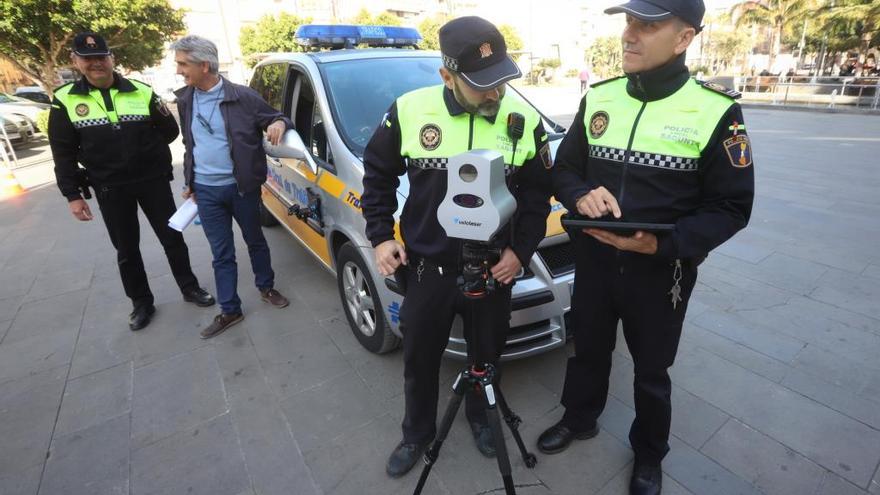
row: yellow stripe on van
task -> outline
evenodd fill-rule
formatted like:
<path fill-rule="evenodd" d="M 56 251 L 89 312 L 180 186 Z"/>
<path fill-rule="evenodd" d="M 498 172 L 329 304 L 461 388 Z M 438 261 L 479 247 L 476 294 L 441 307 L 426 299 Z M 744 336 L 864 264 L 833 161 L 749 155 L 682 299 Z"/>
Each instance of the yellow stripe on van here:
<path fill-rule="evenodd" d="M 317 176 L 312 171 L 308 164 L 304 161 L 296 159 L 286 158 L 280 159 L 283 164 L 291 169 L 301 175 L 309 181 L 314 182 Z"/>
<path fill-rule="evenodd" d="M 325 171 L 323 171 L 318 178 L 317 185 L 332 196 L 338 198 L 342 193 L 345 188 L 345 183 L 343 182 L 334 175 Z"/>

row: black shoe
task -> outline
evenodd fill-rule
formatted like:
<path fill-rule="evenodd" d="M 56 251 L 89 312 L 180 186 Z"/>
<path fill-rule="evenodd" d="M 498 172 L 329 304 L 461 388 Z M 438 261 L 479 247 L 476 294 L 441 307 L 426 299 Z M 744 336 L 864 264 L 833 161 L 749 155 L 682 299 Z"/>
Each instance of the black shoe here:
<path fill-rule="evenodd" d="M 182 291 L 184 301 L 193 303 L 200 307 L 208 307 L 215 304 L 215 300 L 213 296 L 204 289 L 199 287 L 192 287 Z"/>
<path fill-rule="evenodd" d="M 661 492 L 662 478 L 662 472 L 660 464 L 638 463 L 634 465 L 630 486 L 630 495 L 659 495 Z"/>
<path fill-rule="evenodd" d="M 488 425 L 475 422 L 470 422 L 470 425 L 475 442 L 478 449 L 485 457 L 492 458 L 496 456 L 496 452 L 493 433 L 491 429 Z"/>
<path fill-rule="evenodd" d="M 150 323 L 152 315 L 155 313 L 155 308 L 152 304 L 136 307 L 130 315 L 129 320 L 129 324 L 130 330 L 135 331 L 139 330 L 145 327 Z"/>
<path fill-rule="evenodd" d="M 401 442 L 394 450 L 387 460 L 386 467 L 386 473 L 393 478 L 399 478 L 411 470 L 416 463 L 422 456 L 430 444 L 430 442 L 424 444 L 406 443 Z"/>
<path fill-rule="evenodd" d="M 542 453 L 549 454 L 555 454 L 564 451 L 574 439 L 583 440 L 589 439 L 595 437 L 599 431 L 598 426 L 594 424 L 592 428 L 581 431 L 574 430 L 566 426 L 560 421 L 543 432 L 539 437 L 537 444 L 538 448 Z"/>

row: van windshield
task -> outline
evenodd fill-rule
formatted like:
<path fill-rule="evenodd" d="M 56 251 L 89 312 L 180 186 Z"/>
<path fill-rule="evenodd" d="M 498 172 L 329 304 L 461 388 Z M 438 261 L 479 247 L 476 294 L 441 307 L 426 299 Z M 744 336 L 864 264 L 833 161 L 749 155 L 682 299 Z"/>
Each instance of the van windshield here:
<path fill-rule="evenodd" d="M 441 65 L 440 58 L 412 57 L 397 57 L 395 58 L 350 60 L 327 63 L 323 65 L 324 80 L 339 132 L 351 151 L 359 156 L 363 156 L 364 149 L 375 129 L 392 103 L 400 96 L 413 90 L 442 83 L 438 70 Z"/>

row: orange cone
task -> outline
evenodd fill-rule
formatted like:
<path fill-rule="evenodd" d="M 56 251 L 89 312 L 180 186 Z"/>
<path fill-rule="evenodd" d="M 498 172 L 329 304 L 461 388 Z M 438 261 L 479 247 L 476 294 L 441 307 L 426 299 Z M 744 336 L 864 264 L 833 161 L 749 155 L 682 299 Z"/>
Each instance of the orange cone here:
<path fill-rule="evenodd" d="M 0 163 L 0 201 L 23 193 L 24 190 L 9 168 Z"/>

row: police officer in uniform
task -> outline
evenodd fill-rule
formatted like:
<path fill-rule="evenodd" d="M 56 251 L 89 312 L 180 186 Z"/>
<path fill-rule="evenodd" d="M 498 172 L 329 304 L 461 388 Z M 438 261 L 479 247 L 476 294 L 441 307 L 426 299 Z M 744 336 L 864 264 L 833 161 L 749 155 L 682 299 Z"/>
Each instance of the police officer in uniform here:
<path fill-rule="evenodd" d="M 537 447 L 546 454 L 563 452 L 574 439 L 589 439 L 598 433 L 596 421 L 605 406 L 618 321 L 622 321 L 624 336 L 634 363 L 635 418 L 629 436 L 635 459 L 630 488 L 633 494 L 659 494 L 662 481 L 661 461 L 667 452 L 671 415 L 671 384 L 667 369 L 673 364 L 690 295 L 696 281 L 698 264 L 714 249 L 747 225 L 751 212 L 754 192 L 754 171 L 750 144 L 736 92 L 690 78 L 685 62 L 686 49 L 700 29 L 705 8 L 702 0 L 632 0 L 605 13 L 625 13 L 627 23 L 622 36 L 624 76 L 594 84 L 582 101 L 573 125 L 558 150 L 553 175 L 554 194 L 568 210 L 595 219 L 674 224 L 674 230 L 667 233 L 640 231 L 631 236 L 595 229 L 572 233 L 576 249 L 576 275 L 572 302 L 575 355 L 569 358 L 561 402 L 566 409 L 561 420 L 540 435 Z"/>
<path fill-rule="evenodd" d="M 506 95 L 506 83 L 522 74 L 507 54 L 505 40 L 495 26 L 480 17 L 462 17 L 444 24 L 439 33 L 443 64 L 440 73 L 444 84 L 416 90 L 399 97 L 386 114 L 366 148 L 364 186 L 361 204 L 367 223 L 366 233 L 374 248 L 379 271 L 387 277 L 405 264 L 406 293 L 401 312 L 403 337 L 406 411 L 402 425 L 403 439 L 389 457 L 385 470 L 392 477 L 401 476 L 410 470 L 436 434 L 439 365 L 456 314 L 462 315 L 472 360 L 498 362 L 509 329 L 511 285 L 523 266 L 527 265 L 545 231 L 549 208 L 551 160 L 547 136 L 537 111 L 515 96 Z M 503 153 L 509 176 L 509 186 L 517 201 L 516 213 L 496 244 L 503 252 L 490 271 L 501 287 L 477 302 L 465 298 L 456 284 L 460 269 L 461 241 L 448 238 L 435 215 L 447 191 L 446 159 L 472 149 L 489 149 Z M 466 413 L 479 450 L 488 457 L 495 456 L 493 439 L 484 411 L 485 401 L 466 395 Z M 401 233 L 406 248 L 394 238 L 394 214 L 397 208 L 396 190 L 402 174 L 408 174 L 410 189 L 401 217 Z M 514 143 L 508 128 L 508 115 L 518 113 L 524 117 L 523 135 Z"/>
<path fill-rule="evenodd" d="M 84 173 L 93 187 L 110 239 L 117 251 L 117 261 L 125 293 L 132 300 L 134 308 L 129 319 L 130 330 L 139 330 L 149 323 L 155 309 L 139 247 L 138 204 L 142 209 L 163 247 L 184 300 L 200 306 L 214 305 L 214 298 L 200 286 L 191 268 L 187 247 L 181 234 L 166 225 L 176 209 L 169 183 L 172 176 L 171 153 L 168 145 L 179 135 L 178 125 L 166 106 L 150 87 L 138 81 L 125 78 L 113 70 L 113 57 L 104 39 L 95 33 L 81 33 L 75 36 L 71 60 L 84 77 L 56 89 L 49 118 L 49 140 L 54 160 L 57 183 L 62 195 L 67 197 L 72 215 L 80 221 L 92 220 L 92 212 L 81 194 Z M 77 166 L 78 161 L 85 167 L 84 171 Z"/>

